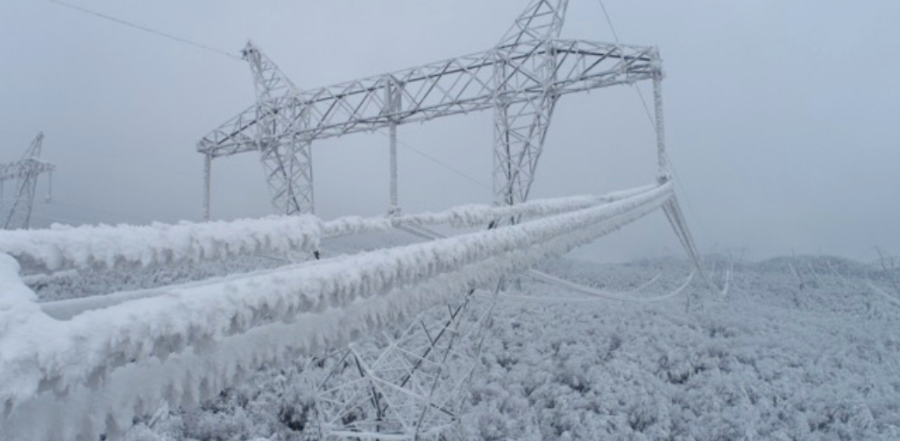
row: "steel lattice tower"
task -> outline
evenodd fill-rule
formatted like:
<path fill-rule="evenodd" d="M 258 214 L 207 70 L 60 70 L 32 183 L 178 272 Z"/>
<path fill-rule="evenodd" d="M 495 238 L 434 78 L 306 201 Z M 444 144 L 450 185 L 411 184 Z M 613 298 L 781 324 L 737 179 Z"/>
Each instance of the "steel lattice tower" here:
<path fill-rule="evenodd" d="M 513 26 L 497 47 L 494 81 L 496 92 L 494 124 L 494 166 L 493 178 L 494 202 L 499 205 L 511 205 L 527 200 L 537 164 L 541 154 L 555 104 L 559 96 L 554 87 L 557 74 L 557 58 L 550 41 L 558 37 L 563 23 L 568 1 L 557 1 L 541 0 L 533 3 L 517 18 Z"/>
<path fill-rule="evenodd" d="M 255 143 L 260 152 L 273 202 L 280 213 L 289 215 L 314 212 L 312 181 L 311 142 L 308 136 L 301 135 L 285 136 L 279 135 L 292 132 L 295 127 L 305 127 L 308 123 L 304 107 L 297 104 L 299 93 L 291 82 L 272 61 L 249 42 L 243 53 L 244 58 L 248 61 L 252 71 L 257 97 L 257 115 L 258 127 L 255 133 Z"/>
<path fill-rule="evenodd" d="M 20 160 L 12 163 L 0 164 L 0 202 L 2 202 L 3 193 L 2 189 L 5 181 L 10 180 L 16 180 L 15 193 L 9 211 L 3 210 L 5 216 L 0 218 L 3 222 L 2 227 L 7 230 L 18 229 L 25 229 L 29 227 L 35 193 L 38 177 L 45 172 L 50 176 L 56 165 L 45 162 L 40 159 L 44 134 L 39 132 Z"/>
<path fill-rule="evenodd" d="M 210 173 L 213 159 L 245 152 L 261 152 L 273 201 L 279 213 L 308 213 L 314 210 L 311 146 L 315 140 L 387 128 L 391 131 L 391 211 L 397 210 L 396 126 L 480 110 L 494 110 L 494 201 L 499 204 L 512 204 L 527 200 L 556 101 L 563 95 L 661 77 L 661 65 L 656 47 L 604 43 L 558 38 L 567 4 L 566 0 L 534 0 L 498 45 L 487 51 L 319 88 L 299 90 L 258 47 L 248 44 L 243 53 L 250 65 L 257 93 L 257 102 L 202 138 L 196 148 L 207 160 L 205 213 L 208 218 Z"/>
<path fill-rule="evenodd" d="M 262 152 L 273 202 L 281 214 L 312 213 L 313 205 L 312 143 L 317 140 L 385 128 L 390 131 L 391 187 L 389 214 L 398 212 L 396 145 L 397 125 L 483 110 L 494 111 L 493 202 L 498 205 L 512 205 L 527 201 L 556 103 L 563 95 L 650 79 L 654 85 L 660 182 L 669 179 L 662 124 L 661 61 L 656 47 L 605 43 L 559 38 L 569 0 L 532 0 L 497 46 L 483 52 L 314 89 L 297 90 L 288 79 L 255 45 L 248 43 L 243 55 L 251 65 L 258 101 L 202 138 L 196 149 L 206 157 L 205 216 L 209 217 L 209 189 L 212 158 L 247 152 Z M 444 437 L 447 428 L 457 423 L 458 407 L 478 356 L 500 286 L 491 286 L 485 295 L 472 291 L 460 294 L 458 301 L 415 318 L 408 327 L 358 343 L 322 362 L 332 367 L 329 375 L 319 381 L 317 405 L 323 436 L 339 436 L 362 439 L 415 439 Z M 681 215 L 675 203 L 665 209 L 677 231 Z M 437 238 L 434 233 L 418 227 L 409 231 L 423 238 Z M 517 223 L 519 219 L 495 219 L 487 228 Z M 689 234 L 678 234 L 682 242 L 692 242 Z"/>

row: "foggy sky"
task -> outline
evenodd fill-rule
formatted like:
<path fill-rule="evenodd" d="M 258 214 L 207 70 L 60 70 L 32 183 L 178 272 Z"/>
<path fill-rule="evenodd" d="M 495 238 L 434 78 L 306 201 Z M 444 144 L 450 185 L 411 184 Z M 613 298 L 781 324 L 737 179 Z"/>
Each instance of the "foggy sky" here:
<path fill-rule="evenodd" d="M 896 126 L 900 114 L 899 1 L 840 2 L 761 0 L 727 1 L 605 0 L 622 43 L 660 46 L 665 71 L 664 92 L 667 142 L 678 182 L 676 189 L 699 247 L 705 252 L 747 252 L 754 258 L 795 253 L 824 253 L 873 260 L 876 246 L 900 255 L 899 153 Z M 17 160 L 39 130 L 45 131 L 44 158 L 58 165 L 53 177 L 53 201 L 45 204 L 46 179 L 41 180 L 33 225 L 199 220 L 202 213 L 202 156 L 194 150 L 198 139 L 255 101 L 247 63 L 91 16 L 46 1 L 10 0 L 0 3 L 0 34 L 6 50 L 0 77 L 0 162 Z M 236 54 L 250 38 L 301 88 L 313 88 L 488 49 L 498 42 L 528 0 L 482 0 L 175 1 L 70 0 L 74 4 Z M 554 115 L 532 198 L 605 192 L 650 183 L 655 175 L 655 137 L 635 89 L 625 86 L 562 97 Z M 405 147 L 400 148 L 400 201 L 405 212 L 443 209 L 460 203 L 491 202 L 491 111 L 399 127 L 400 140 L 486 185 L 470 181 Z M 314 143 L 317 214 L 326 219 L 349 214 L 375 215 L 386 212 L 388 201 L 387 137 L 373 132 Z M 213 218 L 224 219 L 264 215 L 273 212 L 257 154 L 245 154 L 215 161 L 213 171 Z M 583 256 L 607 260 L 681 253 L 674 235 L 660 212 L 579 252 Z M 562 36 L 610 42 L 614 41 L 597 0 L 571 0 Z M 651 98 L 650 84 L 641 84 L 644 97 Z"/>

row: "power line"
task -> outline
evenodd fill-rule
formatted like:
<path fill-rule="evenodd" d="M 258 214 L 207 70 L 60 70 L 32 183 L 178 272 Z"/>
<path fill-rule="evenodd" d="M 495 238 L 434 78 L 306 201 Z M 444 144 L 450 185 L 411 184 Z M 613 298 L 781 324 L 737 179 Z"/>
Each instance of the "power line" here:
<path fill-rule="evenodd" d="M 633 82 L 633 86 L 637 93 L 644 108 L 646 115 L 651 126 L 655 132 L 657 129 L 655 122 L 644 97 L 640 89 Z M 598 0 L 607 23 L 611 31 L 617 45 L 621 44 L 617 33 L 603 1 L 604 0 Z"/>
<path fill-rule="evenodd" d="M 150 28 L 145 26 L 130 22 L 98 12 L 75 5 L 57 0 L 47 0 L 48 2 L 63 6 L 86 14 L 91 15 L 123 25 L 175 41 L 181 43 L 229 57 L 230 58 L 242 61 L 241 57 L 231 53 L 200 43 Z"/>
<path fill-rule="evenodd" d="M 463 178 L 485 189 L 490 189 L 491 187 L 479 180 L 433 157 L 403 142 L 398 141 L 398 144 L 409 149 L 425 158 L 430 160 Z"/>
<path fill-rule="evenodd" d="M 444 168 L 461 177 L 485 189 L 491 189 L 491 187 L 479 180 L 445 163 L 434 157 L 429 155 L 407 143 L 398 139 L 397 143 L 403 147 L 408 149 Z M 389 136 L 381 132 L 378 132 L 386 137 Z"/>
<path fill-rule="evenodd" d="M 683 194 L 688 210 L 697 221 L 701 232 L 708 237 L 707 231 L 701 217 L 697 216 L 697 215 L 690 198 L 689 197 L 673 162 L 667 151 L 663 151 L 667 162 L 672 173 L 675 178 L 675 184 L 680 190 L 681 194 Z M 640 88 L 636 84 L 632 86 L 636 90 L 644 109 L 649 122 L 655 133 L 657 129 L 654 118 L 652 116 L 648 106 Z"/>
<path fill-rule="evenodd" d="M 616 32 L 609 15 L 602 0 L 599 0 L 600 5 L 604 15 L 612 33 L 615 40 L 618 45 L 619 43 L 619 38 Z"/>
<path fill-rule="evenodd" d="M 664 152 L 666 159 L 675 178 L 675 185 L 679 187 L 687 205 L 688 210 L 695 219 L 697 219 L 701 232 L 708 237 L 701 218 L 697 216 L 689 197 L 668 154 L 668 152 Z M 650 125 L 655 133 L 659 130 L 653 117 L 646 100 L 641 90 L 634 82 L 632 85 L 638 96 L 641 102 Z M 619 38 L 611 19 L 605 6 L 603 0 L 598 0 L 605 18 L 609 26 L 617 45 L 620 45 Z"/>
<path fill-rule="evenodd" d="M 655 133 L 657 129 L 654 118 L 652 115 L 648 105 L 644 97 L 642 92 L 639 87 L 635 84 L 633 86 L 636 91 L 639 98 L 645 111 L 648 121 L 652 128 Z"/>

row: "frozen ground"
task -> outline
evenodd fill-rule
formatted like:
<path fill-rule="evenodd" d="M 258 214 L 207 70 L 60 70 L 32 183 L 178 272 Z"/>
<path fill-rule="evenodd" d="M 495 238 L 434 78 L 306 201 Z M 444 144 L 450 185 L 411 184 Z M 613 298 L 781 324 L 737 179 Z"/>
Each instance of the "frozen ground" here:
<path fill-rule="evenodd" d="M 657 303 L 643 304 L 597 299 L 525 279 L 520 289 L 507 291 L 500 301 L 456 434 L 466 439 L 503 439 L 792 440 L 893 440 L 900 439 L 900 299 L 898 272 L 836 258 L 792 257 L 735 265 L 726 298 L 705 291 L 696 280 L 683 294 Z M 164 409 L 137 422 L 127 436 L 132 441 L 180 440 L 309 439 L 311 428 L 310 378 L 320 374 L 309 360 L 298 360 L 295 366 L 259 371 L 244 383 L 196 409 Z M 600 264 L 564 259 L 545 264 L 544 271 L 579 284 L 648 298 L 674 290 L 690 272 L 686 263 L 677 259 L 655 259 L 622 264 Z M 709 262 L 720 282 L 730 263 L 722 258 Z M 330 243 L 334 250 L 344 250 L 348 244 Z M 660 277 L 652 284 L 634 292 L 659 273 Z M 56 293 L 50 280 L 43 290 Z M 247 264 L 266 266 L 262 259 Z M 372 247 L 388 245 L 373 240 Z"/>
<path fill-rule="evenodd" d="M 812 261 L 815 274 L 803 260 L 780 259 L 736 268 L 728 298 L 721 300 L 707 297 L 687 310 L 684 298 L 650 306 L 608 303 L 556 303 L 540 305 L 506 302 L 485 355 L 485 374 L 477 377 L 472 388 L 470 419 L 478 429 L 471 436 L 496 439 L 682 439 L 713 440 L 762 439 L 900 439 L 900 328 L 897 324 L 900 308 L 860 286 L 865 269 L 840 261 L 852 276 L 846 280 L 825 273 L 824 260 Z M 590 283 L 594 271 L 586 264 L 556 264 L 557 272 Z M 628 272 L 652 267 L 661 261 L 626 265 Z M 787 264 L 807 269 L 796 278 Z M 540 293 L 544 288 L 533 285 L 527 289 Z"/>

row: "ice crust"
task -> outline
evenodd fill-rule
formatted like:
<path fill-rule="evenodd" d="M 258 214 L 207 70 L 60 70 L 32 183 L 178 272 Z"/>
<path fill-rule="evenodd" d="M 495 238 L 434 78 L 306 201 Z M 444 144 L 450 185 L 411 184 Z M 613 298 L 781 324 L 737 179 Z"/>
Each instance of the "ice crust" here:
<path fill-rule="evenodd" d="M 469 290 L 490 286 L 509 274 L 525 270 L 619 228 L 659 208 L 672 197 L 671 183 L 614 197 L 569 198 L 525 204 L 517 209 L 471 206 L 442 213 L 379 219 L 346 219 L 328 224 L 306 216 L 295 219 L 268 218 L 255 225 L 250 221 L 202 227 L 193 223 L 156 230 L 104 227 L 38 232 L 39 240 L 17 235 L 0 238 L 0 248 L 20 259 L 55 270 L 86 265 L 151 264 L 257 250 L 263 247 L 315 247 L 320 236 L 389 228 L 396 222 L 449 223 L 460 226 L 483 223 L 499 216 L 560 214 L 516 225 L 423 243 L 323 261 L 313 265 L 295 265 L 213 283 L 202 283 L 165 289 L 150 297 L 139 298 L 57 320 L 40 312 L 30 293 L 12 272 L 16 262 L 0 259 L 0 282 L 13 288 L 0 299 L 13 305 L 15 322 L 0 322 L 0 378 L 16 380 L 0 382 L 1 428 L 15 439 L 96 439 L 102 432 L 112 437 L 135 417 L 165 399 L 171 406 L 189 406 L 229 386 L 256 368 L 344 344 L 388 324 L 400 322 L 431 306 L 460 296 Z M 123 239 L 122 231 L 134 233 L 134 239 Z M 85 239 L 93 237 L 103 246 L 95 246 Z M 253 226 L 269 230 L 253 234 Z M 280 232 L 292 238 L 274 238 Z"/>
<path fill-rule="evenodd" d="M 273 216 L 257 219 L 241 219 L 229 222 L 220 221 L 201 223 L 182 222 L 177 224 L 154 223 L 148 226 L 108 225 L 74 227 L 57 225 L 45 230 L 21 230 L 0 232 L 0 251 L 15 257 L 28 272 L 57 272 L 71 269 L 144 267 L 154 265 L 169 265 L 188 261 L 211 260 L 246 254 L 263 253 L 281 254 L 290 251 L 312 251 L 317 250 L 321 239 L 365 233 L 385 231 L 400 225 L 426 225 L 449 224 L 456 227 L 471 227 L 482 226 L 498 218 L 517 216 L 530 217 L 553 215 L 618 200 L 648 191 L 652 185 L 639 188 L 601 195 L 579 196 L 539 200 L 512 206 L 466 205 L 440 212 L 369 218 L 350 216 L 325 222 L 313 216 Z"/>

